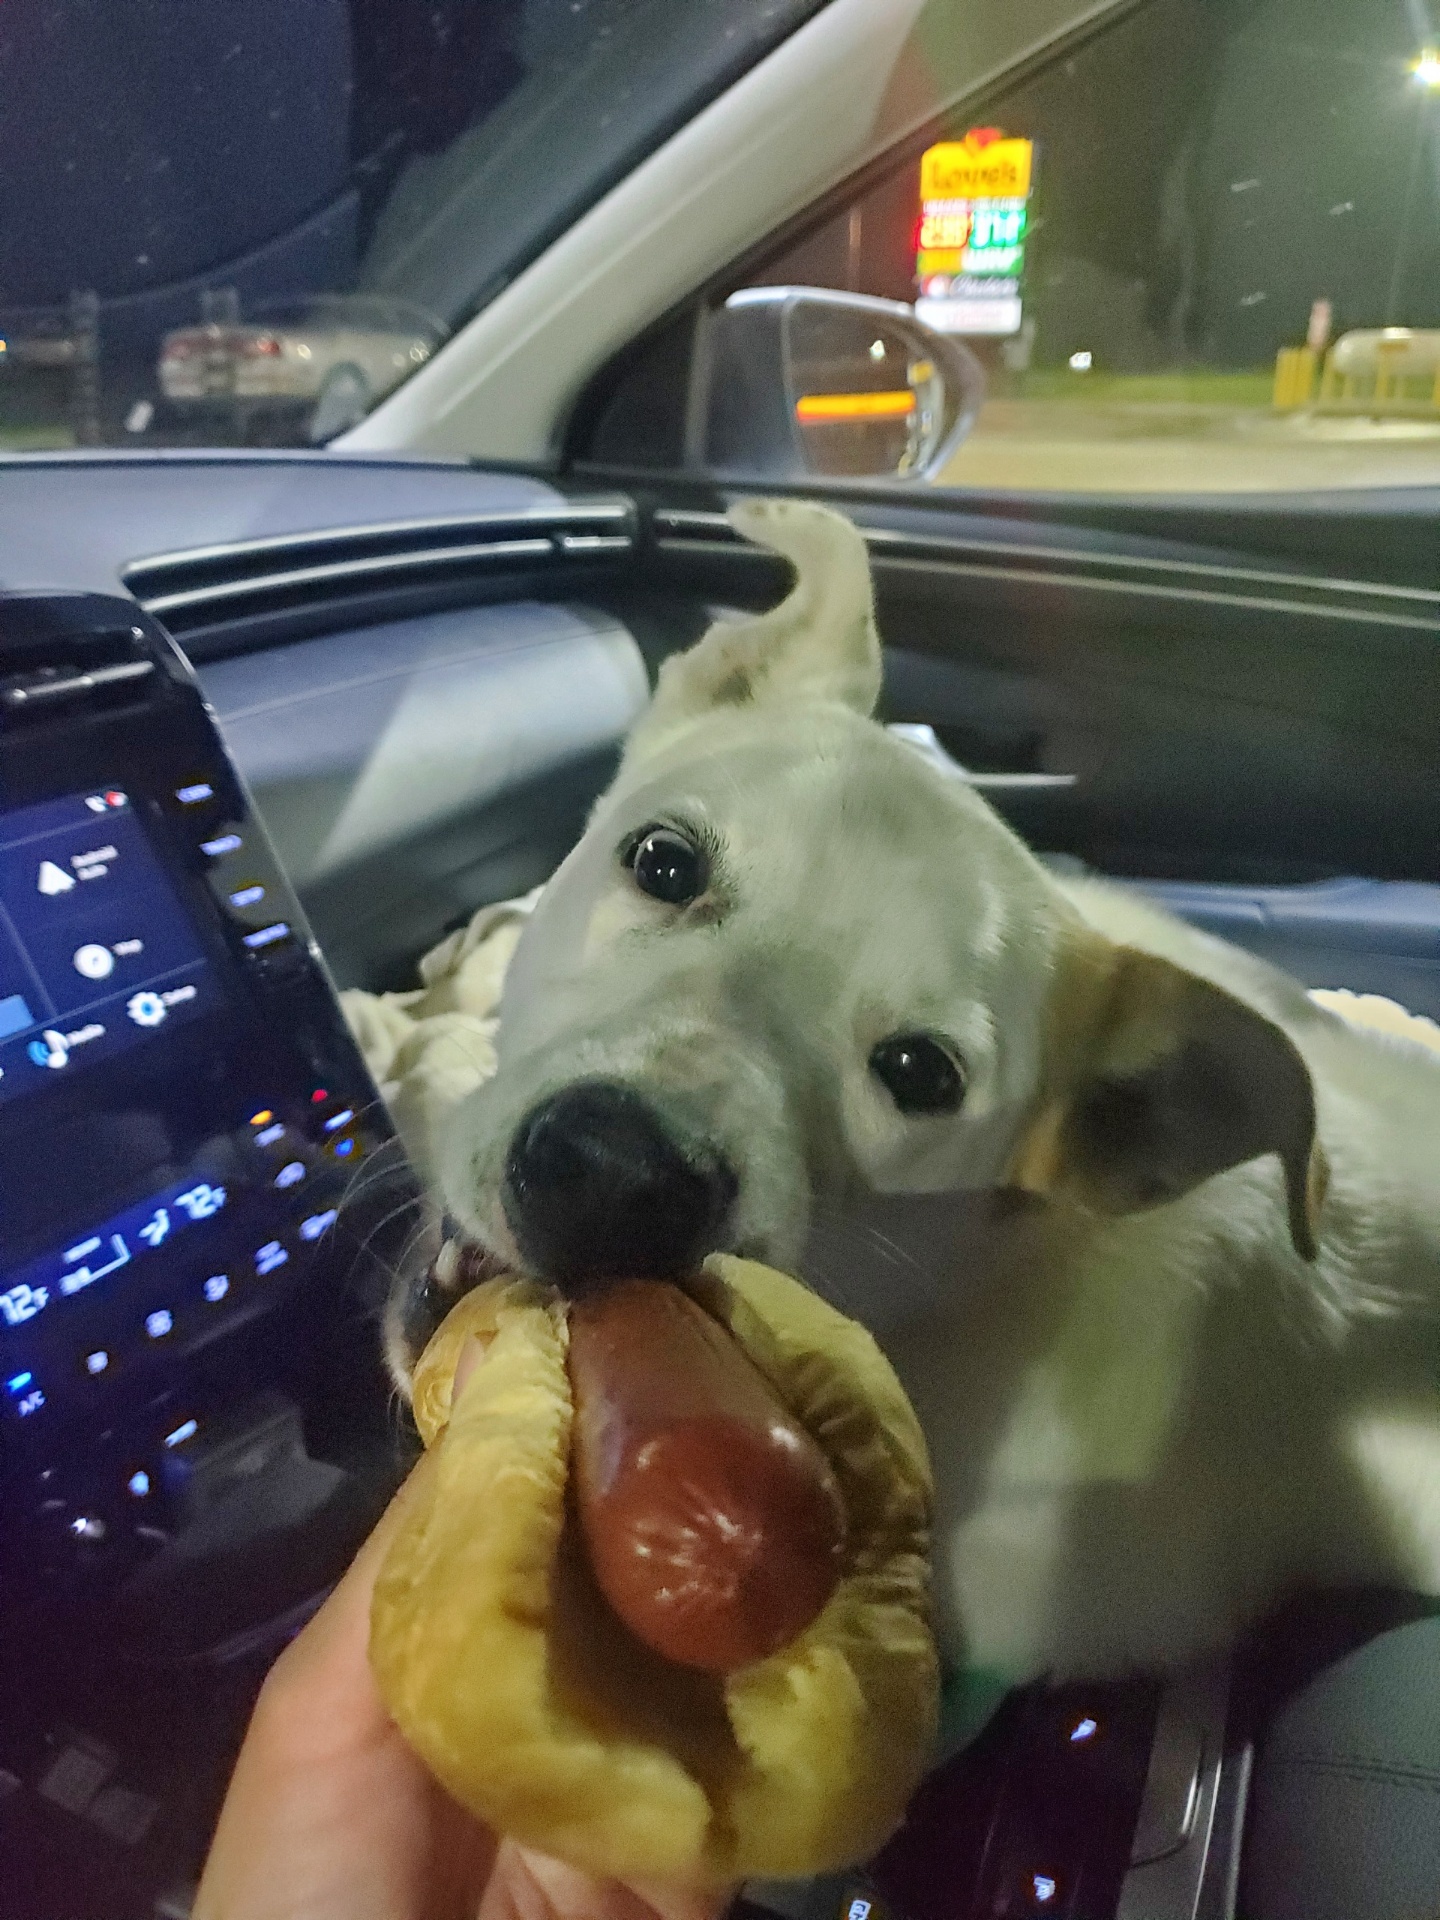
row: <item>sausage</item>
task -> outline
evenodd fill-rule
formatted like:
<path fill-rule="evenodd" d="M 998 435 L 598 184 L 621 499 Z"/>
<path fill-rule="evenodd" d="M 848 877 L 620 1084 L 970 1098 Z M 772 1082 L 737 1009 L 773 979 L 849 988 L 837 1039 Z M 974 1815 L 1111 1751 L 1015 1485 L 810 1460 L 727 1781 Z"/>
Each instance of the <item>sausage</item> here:
<path fill-rule="evenodd" d="M 814 1440 L 798 1425 L 732 1335 L 673 1284 L 638 1280 L 616 1282 L 570 1309 L 569 1367 L 574 1405 L 572 1476 L 578 1514 L 597 1582 L 611 1606 L 638 1639 L 677 1664 L 724 1674 L 784 1648 L 820 1613 L 841 1576 L 846 1532 L 845 1508 L 835 1478 Z"/>

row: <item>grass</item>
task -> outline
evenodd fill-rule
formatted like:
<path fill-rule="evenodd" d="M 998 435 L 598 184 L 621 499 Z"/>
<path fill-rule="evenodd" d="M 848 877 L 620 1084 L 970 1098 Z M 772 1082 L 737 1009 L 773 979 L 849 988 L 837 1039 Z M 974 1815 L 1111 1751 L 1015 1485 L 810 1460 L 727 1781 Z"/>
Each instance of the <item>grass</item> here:
<path fill-rule="evenodd" d="M 72 449 L 75 444 L 74 436 L 68 426 L 57 424 L 18 425 L 0 420 L 0 452 L 33 452 Z"/>
<path fill-rule="evenodd" d="M 1269 408 L 1272 400 L 1273 375 L 1270 371 L 1240 372 L 1199 370 L 1139 375 L 1110 374 L 1098 369 L 1084 374 L 1066 369 L 1043 369 L 1008 376 L 1003 391 L 1005 397 L 1109 405 L 1168 405 Z"/>

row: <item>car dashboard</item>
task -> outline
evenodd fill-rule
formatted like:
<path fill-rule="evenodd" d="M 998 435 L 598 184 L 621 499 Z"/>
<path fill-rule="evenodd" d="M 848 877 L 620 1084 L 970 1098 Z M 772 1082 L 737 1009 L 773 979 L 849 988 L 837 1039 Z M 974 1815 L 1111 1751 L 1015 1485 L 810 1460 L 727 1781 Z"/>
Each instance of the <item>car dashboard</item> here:
<path fill-rule="evenodd" d="M 409 986 L 419 955 L 481 907 L 538 885 L 572 845 L 666 654 L 695 638 L 717 609 L 773 599 L 784 575 L 729 533 L 721 499 L 701 489 L 624 493 L 434 464 L 302 456 L 52 459 L 0 467 L 0 1653 L 0 1840 L 8 1915 L 183 1915 L 258 1679 L 362 1538 L 411 1457 L 380 1365 L 377 1314 L 390 1273 L 423 1216 L 419 1190 L 338 1009 L 335 986 Z M 884 716 L 970 781 L 1057 867 L 1105 872 L 1318 985 L 1384 994 L 1440 1020 L 1440 778 L 1422 745 L 1436 696 L 1422 663 L 1440 628 L 1440 597 L 1152 532 L 1120 538 L 967 510 L 905 514 L 854 501 L 872 545 L 887 654 Z M 896 1841 L 864 1873 L 802 1887 L 748 1887 L 741 1906 L 795 1920 L 961 1920 L 970 1915 L 1229 1916 L 1246 1870 L 1268 1920 L 1305 1912 L 1312 1876 L 1244 1862 L 1271 1828 L 1295 1847 L 1278 1726 L 1308 1710 L 1363 1643 L 1387 1644 L 1405 1672 L 1434 1657 L 1433 1621 L 1389 1601 L 1293 1629 L 1283 1701 L 1272 1640 L 1161 1683 L 1035 1688 L 1010 1697 L 976 1740 L 960 1722 Z M 1341 653 L 1364 646 L 1371 669 L 1362 688 Z"/>

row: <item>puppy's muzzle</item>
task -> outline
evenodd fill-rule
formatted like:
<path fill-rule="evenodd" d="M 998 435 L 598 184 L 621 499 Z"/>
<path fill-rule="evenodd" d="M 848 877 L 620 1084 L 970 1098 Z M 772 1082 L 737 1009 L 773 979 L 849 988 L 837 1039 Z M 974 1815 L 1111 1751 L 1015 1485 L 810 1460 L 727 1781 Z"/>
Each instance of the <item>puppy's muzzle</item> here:
<path fill-rule="evenodd" d="M 502 1197 L 508 1224 L 526 1261 L 537 1274 L 571 1290 L 605 1277 L 680 1277 L 716 1246 L 739 1189 L 736 1175 L 724 1158 L 707 1144 L 680 1141 L 643 1096 L 622 1085 L 593 1081 L 573 1083 L 535 1107 L 518 1126 L 507 1159 Z"/>

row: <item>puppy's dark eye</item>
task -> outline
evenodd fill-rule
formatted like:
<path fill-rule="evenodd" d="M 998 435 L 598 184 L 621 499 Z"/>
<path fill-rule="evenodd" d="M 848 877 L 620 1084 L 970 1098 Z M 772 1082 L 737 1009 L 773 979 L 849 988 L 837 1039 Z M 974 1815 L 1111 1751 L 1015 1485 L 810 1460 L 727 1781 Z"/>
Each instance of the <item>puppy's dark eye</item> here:
<path fill-rule="evenodd" d="M 944 1047 L 924 1033 L 894 1035 L 878 1044 L 870 1055 L 869 1068 L 886 1087 L 900 1112 L 907 1114 L 939 1114 L 957 1111 L 964 1097 L 965 1083 L 962 1068 Z"/>
<path fill-rule="evenodd" d="M 702 850 L 678 831 L 663 826 L 644 829 L 625 854 L 625 862 L 633 871 L 636 883 L 642 892 L 667 904 L 681 906 L 691 903 L 705 892 L 709 879 L 708 862 Z"/>

